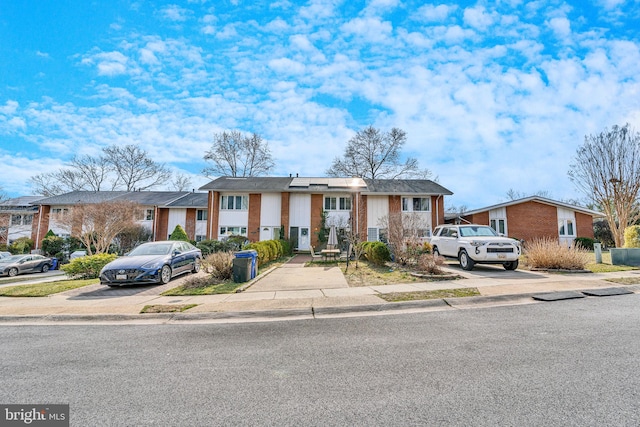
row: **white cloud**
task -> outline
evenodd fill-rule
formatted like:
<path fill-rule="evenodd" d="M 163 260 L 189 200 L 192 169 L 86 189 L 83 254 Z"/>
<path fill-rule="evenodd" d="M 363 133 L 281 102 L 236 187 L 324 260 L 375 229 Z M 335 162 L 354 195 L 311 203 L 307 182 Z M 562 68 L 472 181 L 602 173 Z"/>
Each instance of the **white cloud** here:
<path fill-rule="evenodd" d="M 372 43 L 381 42 L 385 41 L 392 34 L 392 26 L 390 22 L 386 21 L 381 21 L 377 18 L 356 18 L 340 26 L 344 33 L 356 35 L 361 37 Z"/>
<path fill-rule="evenodd" d="M 418 9 L 414 17 L 415 19 L 427 22 L 434 22 L 441 23 L 445 21 L 457 8 L 457 6 L 441 4 L 437 6 L 430 4 L 426 4 Z"/>
<path fill-rule="evenodd" d="M 548 25 L 557 37 L 562 40 L 565 40 L 569 38 L 571 34 L 571 23 L 567 18 L 563 17 L 557 17 L 549 20 Z"/>
<path fill-rule="evenodd" d="M 494 23 L 494 18 L 491 14 L 487 12 L 483 6 L 478 6 L 471 8 L 466 8 L 464 11 L 464 22 L 468 25 L 480 31 L 484 31 Z"/>
<path fill-rule="evenodd" d="M 190 13 L 190 11 L 186 9 L 176 5 L 168 5 L 160 10 L 161 15 L 166 19 L 171 21 L 178 22 L 183 22 L 187 20 Z"/>

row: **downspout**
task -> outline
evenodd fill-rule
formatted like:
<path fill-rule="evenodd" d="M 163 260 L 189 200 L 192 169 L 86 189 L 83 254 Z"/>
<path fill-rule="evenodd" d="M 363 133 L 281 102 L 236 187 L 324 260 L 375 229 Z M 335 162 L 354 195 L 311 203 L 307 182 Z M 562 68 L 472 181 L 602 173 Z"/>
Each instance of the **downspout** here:
<path fill-rule="evenodd" d="M 157 237 L 158 219 L 158 206 L 156 205 L 154 205 L 153 224 L 153 241 L 157 241 Z"/>
<path fill-rule="evenodd" d="M 436 199 L 436 226 L 440 225 L 439 224 L 439 200 L 442 196 L 443 197 L 441 193 Z"/>

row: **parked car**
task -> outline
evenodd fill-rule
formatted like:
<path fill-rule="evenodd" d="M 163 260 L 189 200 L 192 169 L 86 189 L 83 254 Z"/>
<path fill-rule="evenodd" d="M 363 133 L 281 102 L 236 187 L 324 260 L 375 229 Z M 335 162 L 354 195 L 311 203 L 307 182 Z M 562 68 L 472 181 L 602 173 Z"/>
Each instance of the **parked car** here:
<path fill-rule="evenodd" d="M 0 275 L 13 277 L 23 273 L 44 272 L 42 273 L 49 271 L 53 265 L 53 260 L 50 258 L 35 254 L 26 254 L 24 255 L 14 255 L 0 259 Z"/>
<path fill-rule="evenodd" d="M 87 255 L 87 251 L 85 250 L 78 250 L 73 252 L 69 255 L 69 259 L 72 260 L 76 258 L 83 257 Z"/>
<path fill-rule="evenodd" d="M 433 253 L 444 257 L 457 258 L 461 267 L 466 270 L 473 270 L 475 263 L 496 264 L 502 264 L 506 270 L 515 270 L 518 266 L 518 259 L 521 253 L 520 243 L 516 240 L 499 235 L 493 228 L 485 225 L 468 224 L 463 225 L 444 225 L 436 227 L 430 242 L 433 248 Z"/>
<path fill-rule="evenodd" d="M 195 273 L 199 271 L 202 258 L 201 250 L 187 242 L 181 241 L 160 241 L 145 243 L 137 247 L 128 254 L 113 261 L 104 266 L 100 273 L 100 283 L 111 287 L 129 284 L 152 283 L 166 284 L 173 278 L 179 275 L 190 272 Z"/>
<path fill-rule="evenodd" d="M 0 259 L 12 256 L 13 255 L 9 252 L 4 251 L 0 252 Z"/>

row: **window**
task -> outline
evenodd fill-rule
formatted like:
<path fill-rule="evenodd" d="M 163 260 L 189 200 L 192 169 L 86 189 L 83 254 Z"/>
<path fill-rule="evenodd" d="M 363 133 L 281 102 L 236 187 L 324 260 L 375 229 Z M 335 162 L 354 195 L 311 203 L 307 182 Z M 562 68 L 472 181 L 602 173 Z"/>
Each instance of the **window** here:
<path fill-rule="evenodd" d="M 145 221 L 149 221 L 153 220 L 154 216 L 154 209 L 143 209 L 140 214 L 140 220 Z"/>
<path fill-rule="evenodd" d="M 402 211 L 407 212 L 423 212 L 430 211 L 430 198 L 426 197 L 422 198 L 416 197 L 412 198 L 404 197 L 402 199 Z"/>
<path fill-rule="evenodd" d="M 198 209 L 197 211 L 196 209 L 196 217 L 197 221 L 206 221 L 208 212 L 207 210 Z"/>
<path fill-rule="evenodd" d="M 248 210 L 248 196 L 242 196 L 226 195 L 221 197 L 221 210 Z"/>
<path fill-rule="evenodd" d="M 21 225 L 22 220 L 22 216 L 21 215 L 13 214 L 15 215 L 11 215 L 11 224 L 12 226 Z"/>
<path fill-rule="evenodd" d="M 68 209 L 66 208 L 53 208 L 51 211 L 51 213 L 55 216 L 65 215 L 68 213 Z"/>
<path fill-rule="evenodd" d="M 325 201 L 324 206 L 325 210 L 351 210 L 351 197 L 325 197 Z"/>
<path fill-rule="evenodd" d="M 204 235 L 196 235 L 195 237 L 195 241 L 198 242 L 202 242 L 200 241 L 206 240 L 206 236 Z"/>
<path fill-rule="evenodd" d="M 233 226 L 229 227 L 225 226 L 221 226 L 223 227 L 220 227 L 220 236 L 241 235 L 246 236 L 247 234 L 247 227 Z"/>
<path fill-rule="evenodd" d="M 503 234 L 505 234 L 505 220 L 503 219 L 491 219 L 490 222 L 490 226 L 497 232 Z"/>
<path fill-rule="evenodd" d="M 571 219 L 563 219 L 565 220 L 560 220 L 558 221 L 559 231 L 559 235 L 562 236 L 575 236 L 574 225 L 573 220 Z"/>

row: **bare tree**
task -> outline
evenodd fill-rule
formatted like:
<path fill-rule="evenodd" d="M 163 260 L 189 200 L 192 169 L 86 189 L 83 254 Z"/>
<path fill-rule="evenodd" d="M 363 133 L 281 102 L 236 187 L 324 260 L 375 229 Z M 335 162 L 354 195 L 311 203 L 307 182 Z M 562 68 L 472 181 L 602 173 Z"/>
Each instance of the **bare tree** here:
<path fill-rule="evenodd" d="M 114 168 L 116 175 L 116 187 L 121 187 L 126 191 L 132 191 L 136 189 L 144 190 L 167 183 L 171 177 L 171 172 L 167 169 L 165 165 L 157 163 L 150 158 L 147 152 L 134 145 L 121 146 L 113 145 L 103 149 L 106 161 Z"/>
<path fill-rule="evenodd" d="M 511 201 L 524 198 L 531 196 L 537 196 L 547 198 L 551 198 L 551 193 L 546 190 L 539 190 L 533 193 L 529 194 L 510 188 L 506 194 L 507 199 Z"/>
<path fill-rule="evenodd" d="M 406 134 L 402 129 L 394 128 L 389 132 L 383 132 L 370 126 L 354 135 L 349 141 L 342 158 L 335 158 L 331 166 L 326 172 L 328 176 L 339 177 L 354 176 L 373 179 L 426 178 L 431 177 L 431 172 L 426 169 L 420 169 L 417 160 L 413 158 L 408 158 L 402 163 L 401 158 L 401 150 L 407 139 Z"/>
<path fill-rule="evenodd" d="M 204 159 L 212 161 L 213 165 L 204 169 L 202 173 L 206 176 L 217 176 L 248 177 L 264 175 L 268 174 L 274 166 L 273 160 L 267 143 L 259 135 L 254 133 L 250 136 L 247 136 L 238 131 L 223 132 L 215 134 L 213 144 L 210 150 L 205 153 Z"/>
<path fill-rule="evenodd" d="M 190 178 L 186 175 L 181 173 L 176 173 L 173 180 L 172 185 L 174 191 L 188 191 L 191 186 L 192 186 L 192 182 Z"/>
<path fill-rule="evenodd" d="M 404 265 L 410 263 L 414 264 L 418 262 L 418 258 L 423 252 L 423 237 L 429 228 L 429 223 L 425 216 L 415 212 L 391 212 L 379 219 L 379 226 L 387 230 L 387 238 L 397 263 Z"/>
<path fill-rule="evenodd" d="M 68 231 L 70 235 L 79 239 L 87 249 L 89 255 L 107 252 L 114 239 L 120 234 L 134 227 L 136 218 L 140 216 L 142 208 L 139 204 L 127 201 L 113 201 L 93 204 L 81 204 L 73 206 L 67 213 L 58 214 L 52 217 L 57 225 Z"/>
<path fill-rule="evenodd" d="M 9 197 L 5 192 L 3 187 L 1 185 L 0 187 L 0 203 L 1 203 L 9 199 Z"/>
<path fill-rule="evenodd" d="M 74 156 L 65 167 L 57 171 L 32 176 L 29 180 L 34 192 L 48 197 L 65 193 L 71 191 L 83 191 L 122 190 L 131 191 L 137 188 L 142 190 L 165 184 L 171 177 L 171 173 L 164 165 L 154 162 L 145 151 L 134 145 L 120 146 L 114 145 L 103 149 L 103 154 L 95 157 L 86 155 L 81 157 Z"/>
<path fill-rule="evenodd" d="M 634 224 L 640 217 L 640 209 L 638 209 L 638 195 L 640 191 L 640 134 L 630 129 L 628 124 L 622 127 L 613 126 L 611 130 L 607 129 L 598 134 L 585 136 L 585 142 L 578 150 L 568 173 L 569 177 L 576 186 L 580 190 L 596 204 L 602 208 L 614 238 L 615 245 L 621 248 L 624 244 L 624 230 L 630 225 Z"/>

